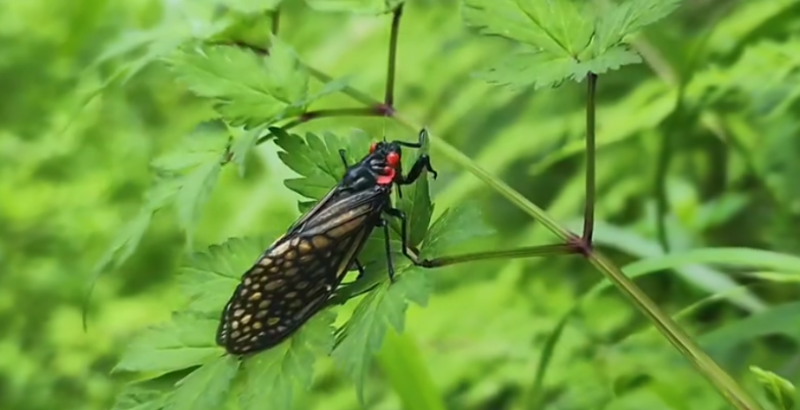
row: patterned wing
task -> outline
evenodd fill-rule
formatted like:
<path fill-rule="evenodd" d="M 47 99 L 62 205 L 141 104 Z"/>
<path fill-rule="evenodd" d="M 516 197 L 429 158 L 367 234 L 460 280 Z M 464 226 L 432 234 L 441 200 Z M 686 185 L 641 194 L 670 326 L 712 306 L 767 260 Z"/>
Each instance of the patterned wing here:
<path fill-rule="evenodd" d="M 241 355 L 264 350 L 276 345 L 292 334 L 311 317 L 325 306 L 376 225 L 385 200 L 389 197 L 380 189 L 359 192 L 333 200 L 313 217 L 305 220 L 299 230 L 290 232 L 270 247 L 250 270 L 244 274 L 232 297 L 224 309 L 217 335 L 217 343 L 225 348 L 229 353 Z"/>

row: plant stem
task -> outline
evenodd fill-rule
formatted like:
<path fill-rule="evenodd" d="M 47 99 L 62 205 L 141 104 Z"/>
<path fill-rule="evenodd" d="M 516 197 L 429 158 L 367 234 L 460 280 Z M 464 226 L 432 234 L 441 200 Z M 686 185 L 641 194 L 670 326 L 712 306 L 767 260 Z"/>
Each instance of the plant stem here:
<path fill-rule="evenodd" d="M 354 108 L 326 109 L 305 112 L 293 120 L 280 127 L 287 130 L 301 124 L 315 119 L 329 117 L 356 116 L 354 117 L 363 116 L 380 116 L 384 115 L 384 110 L 380 107 L 371 108 L 369 107 L 358 107 Z"/>
<path fill-rule="evenodd" d="M 507 259 L 522 258 L 539 257 L 563 254 L 571 254 L 575 253 L 573 247 L 567 244 L 551 244 L 549 245 L 543 245 L 526 247 L 522 247 L 511 250 L 480 252 L 437 258 L 430 260 L 422 260 L 418 262 L 419 266 L 429 268 L 440 267 L 468 262 L 495 259 Z"/>
<path fill-rule="evenodd" d="M 582 239 L 585 244 L 590 250 L 592 246 L 594 222 L 594 208 L 596 188 L 595 176 L 596 166 L 596 123 L 595 119 L 596 103 L 596 87 L 598 76 L 590 71 L 587 77 L 586 130 L 586 164 L 584 220 L 583 227 Z"/>
<path fill-rule="evenodd" d="M 395 75 L 396 71 L 396 60 L 399 31 L 400 22 L 402 17 L 404 4 L 402 2 L 393 12 L 389 44 L 389 51 L 387 67 L 387 79 L 386 79 L 384 103 L 388 108 L 393 108 L 394 100 Z"/>

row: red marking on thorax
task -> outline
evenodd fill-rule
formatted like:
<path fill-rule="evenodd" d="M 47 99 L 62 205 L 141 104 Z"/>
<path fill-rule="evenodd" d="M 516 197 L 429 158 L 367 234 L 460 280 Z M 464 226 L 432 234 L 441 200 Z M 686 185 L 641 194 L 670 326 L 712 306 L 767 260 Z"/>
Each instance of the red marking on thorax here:
<path fill-rule="evenodd" d="M 383 171 L 387 173 L 384 175 L 378 176 L 377 181 L 378 185 L 388 185 L 392 184 L 396 174 L 394 168 L 388 167 L 386 167 Z"/>

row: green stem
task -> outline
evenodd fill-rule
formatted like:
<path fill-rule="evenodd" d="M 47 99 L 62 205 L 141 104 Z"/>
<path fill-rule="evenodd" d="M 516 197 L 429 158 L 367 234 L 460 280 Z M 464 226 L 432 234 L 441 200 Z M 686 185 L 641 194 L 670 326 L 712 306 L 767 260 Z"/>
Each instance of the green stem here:
<path fill-rule="evenodd" d="M 553 244 L 549 245 L 545 245 L 522 247 L 511 250 L 507 250 L 480 252 L 436 258 L 431 260 L 422 260 L 417 263 L 421 266 L 428 268 L 440 267 L 468 262 L 495 259 L 508 259 L 538 257 L 575 253 L 574 247 L 566 244 Z"/>
<path fill-rule="evenodd" d="M 596 125 L 595 117 L 596 107 L 595 99 L 596 93 L 596 88 L 598 76 L 590 72 L 587 77 L 587 95 L 586 118 L 586 163 L 584 220 L 582 238 L 587 247 L 591 247 L 592 245 L 594 222 L 594 209 L 596 186 L 595 180 L 596 160 Z"/>
<path fill-rule="evenodd" d="M 387 67 L 387 76 L 384 103 L 388 108 L 393 108 L 394 100 L 395 81 L 396 73 L 396 64 L 397 48 L 399 33 L 399 27 L 403 11 L 404 4 L 402 2 L 394 11 L 392 20 L 389 44 L 389 53 Z"/>

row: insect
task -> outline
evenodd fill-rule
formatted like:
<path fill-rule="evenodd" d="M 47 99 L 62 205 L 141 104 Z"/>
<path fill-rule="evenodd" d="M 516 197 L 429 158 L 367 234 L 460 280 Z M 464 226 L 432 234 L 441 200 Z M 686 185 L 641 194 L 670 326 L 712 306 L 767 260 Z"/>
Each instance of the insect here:
<path fill-rule="evenodd" d="M 401 236 L 405 254 L 406 236 L 406 215 L 391 205 L 392 187 L 412 184 L 427 170 L 436 178 L 438 174 L 432 169 L 428 155 L 420 155 L 407 175 L 403 176 L 401 163 L 402 147 L 421 148 L 427 133 L 422 129 L 417 143 L 398 141 L 373 143 L 367 155 L 357 163 L 348 166 L 344 150 L 338 151 L 346 170 L 341 180 L 313 208 L 300 218 L 260 256 L 256 262 L 243 276 L 223 310 L 217 332 L 216 342 L 232 354 L 243 355 L 268 349 L 282 342 L 324 307 L 349 270 L 357 269 L 362 277 L 365 270 L 357 258 L 374 228 L 382 227 L 384 231 L 389 277 L 394 281 L 394 270 L 390 254 L 389 226 L 384 215 L 398 217 L 402 223 Z"/>

